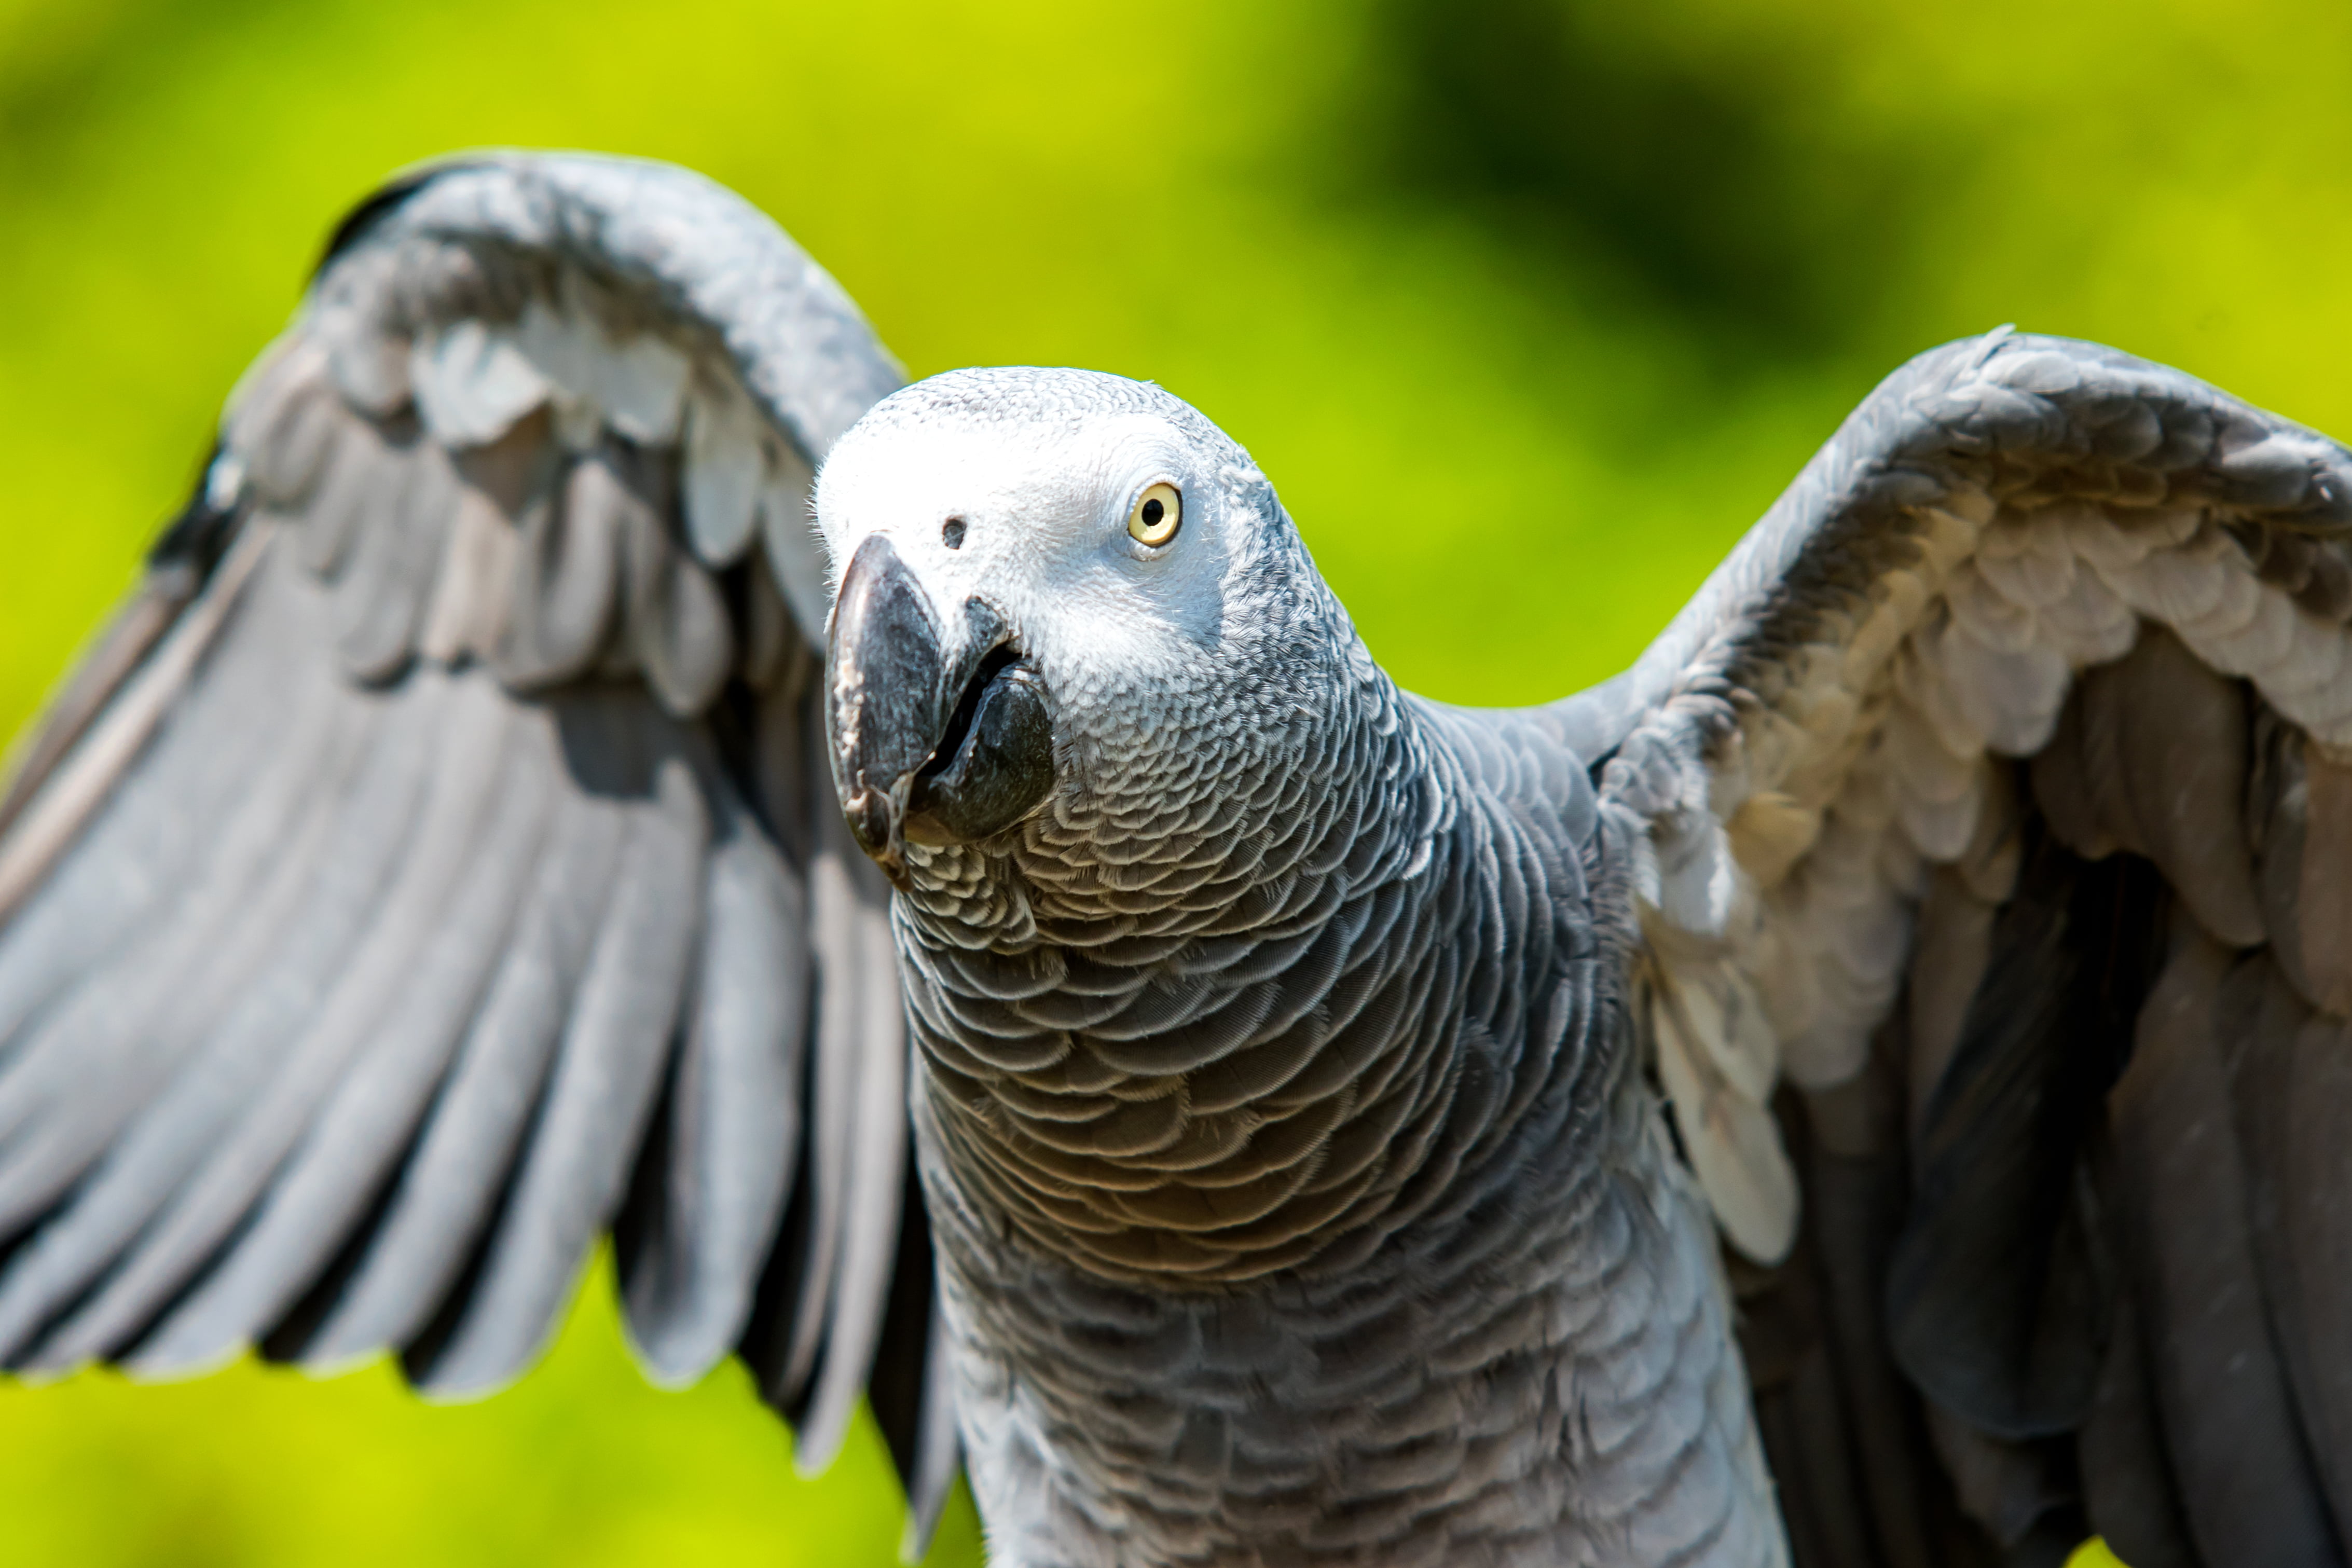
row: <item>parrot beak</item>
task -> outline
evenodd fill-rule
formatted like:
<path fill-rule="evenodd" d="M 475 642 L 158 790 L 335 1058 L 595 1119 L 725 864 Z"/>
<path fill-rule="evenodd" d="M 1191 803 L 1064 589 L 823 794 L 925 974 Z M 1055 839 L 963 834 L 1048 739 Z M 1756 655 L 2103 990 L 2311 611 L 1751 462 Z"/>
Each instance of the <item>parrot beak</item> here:
<path fill-rule="evenodd" d="M 1009 828 L 1043 799 L 1053 783 L 1052 726 L 1042 679 L 1014 647 L 1001 616 L 979 599 L 965 601 L 961 637 L 948 637 L 927 594 L 885 537 L 875 533 L 859 545 L 842 578 L 829 629 L 826 677 L 826 716 L 835 783 L 844 814 L 860 846 L 899 887 L 907 886 L 904 844 L 950 845 L 972 842 Z"/>

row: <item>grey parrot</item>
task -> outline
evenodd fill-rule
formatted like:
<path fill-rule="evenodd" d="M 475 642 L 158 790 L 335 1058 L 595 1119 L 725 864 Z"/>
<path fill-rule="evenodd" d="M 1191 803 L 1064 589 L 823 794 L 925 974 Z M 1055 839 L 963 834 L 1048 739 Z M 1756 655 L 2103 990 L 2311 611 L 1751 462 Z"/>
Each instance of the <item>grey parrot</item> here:
<path fill-rule="evenodd" d="M 866 1398 L 907 1483 L 913 1551 L 965 1470 L 997 1564 L 1888 1564 L 2053 1563 L 2095 1531 L 2135 1567 L 2344 1563 L 2352 1498 L 2352 451 L 2176 373 L 2097 346 L 2003 331 L 1923 353 L 1874 391 L 1633 668 L 1545 707 L 1472 710 L 1402 692 L 1373 661 L 1248 452 L 1157 386 L 1069 369 L 987 369 L 903 381 L 847 298 L 764 216 L 702 178 L 654 163 L 500 153 L 428 166 L 367 200 L 339 228 L 292 324 L 236 388 L 195 495 L 25 746 L 0 814 L 0 1364 L 184 1374 L 249 1352 L 325 1370 L 392 1351 L 425 1392 L 487 1392 L 530 1366 L 607 1233 L 635 1352 L 667 1384 L 740 1354 L 820 1468 Z"/>

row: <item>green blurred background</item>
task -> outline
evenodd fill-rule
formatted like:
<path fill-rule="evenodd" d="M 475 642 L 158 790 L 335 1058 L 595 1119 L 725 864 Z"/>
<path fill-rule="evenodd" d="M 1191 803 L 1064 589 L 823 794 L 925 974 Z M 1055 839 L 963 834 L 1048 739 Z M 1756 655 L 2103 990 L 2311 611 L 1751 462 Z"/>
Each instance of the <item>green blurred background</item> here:
<path fill-rule="evenodd" d="M 25 720 L 186 488 L 225 388 L 291 309 L 325 230 L 388 169 L 445 150 L 491 143 L 584 146 L 678 159 L 736 186 L 780 219 L 845 283 L 913 373 L 983 362 L 1074 363 L 1158 379 L 1253 447 L 1383 660 L 1411 686 L 1462 701 L 1532 701 L 1591 682 L 1625 663 L 1874 379 L 1914 351 L 2004 321 L 2118 342 L 2325 428 L 2351 434 L 2352 7 L 1990 0 L 1935 9 L 1842 0 L 1654 0 L 1642 7 L 1502 0 L 946 6 L 918 0 L 875 7 L 595 0 L 0 0 L 0 734 Z M 62 1563 L 876 1563 L 892 1562 L 898 1508 L 872 1432 L 821 1482 L 794 1479 L 782 1437 L 731 1366 L 689 1394 L 656 1394 L 634 1377 L 600 1277 L 546 1368 L 481 1405 L 425 1407 L 382 1368 L 322 1384 L 257 1366 L 163 1389 L 92 1373 L 47 1389 L 0 1384 L 0 1560 Z M 960 1507 L 933 1561 L 978 1560 L 970 1510 Z"/>

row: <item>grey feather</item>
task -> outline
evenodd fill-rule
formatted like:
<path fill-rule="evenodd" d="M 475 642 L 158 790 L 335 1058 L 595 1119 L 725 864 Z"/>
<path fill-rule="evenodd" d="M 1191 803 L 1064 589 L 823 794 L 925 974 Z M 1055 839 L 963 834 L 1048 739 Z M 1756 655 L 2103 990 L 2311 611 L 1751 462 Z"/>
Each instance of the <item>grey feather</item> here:
<path fill-rule="evenodd" d="M 2076 1446 L 2088 1523 L 2124 1561 L 2146 1568 L 2199 1568 L 2200 1560 L 2180 1511 L 2179 1488 L 2168 1456 L 2134 1302 L 2127 1295 L 2119 1304 L 2098 1394 Z"/>
<path fill-rule="evenodd" d="M 2250 793 L 2249 810 L 2255 836 L 2262 898 L 2277 961 L 2302 996 L 2338 1017 L 2352 1016 L 2352 881 L 2341 873 L 2345 855 L 2352 855 L 2352 769 L 2313 747 L 2291 727 L 2267 713 L 2259 727 L 2254 767 L 2259 786 Z"/>
<path fill-rule="evenodd" d="M 338 647 L 346 668 L 362 682 L 385 679 L 397 672 L 413 653 L 443 555 L 446 531 L 457 506 L 458 482 L 447 453 L 409 424 L 388 449 L 398 455 L 374 482 L 383 487 L 383 510 L 357 531 L 347 563 L 336 582 L 336 615 L 340 628 Z"/>
<path fill-rule="evenodd" d="M 167 902 L 181 879 L 217 847 L 216 834 L 195 829 L 231 819 L 233 803 L 252 793 L 252 775 L 288 780 L 300 769 L 291 753 L 312 742 L 333 692 L 324 679 L 298 679 L 274 709 L 244 700 L 249 685 L 299 630 L 277 624 L 293 605 L 282 595 L 256 595 L 240 611 L 203 688 L 190 695 L 144 753 L 127 758 L 121 784 L 87 830 L 80 852 L 68 858 L 12 921 L 0 952 L 0 1042 L 8 1041 L 61 991 L 87 975 L 100 956 Z M 291 737 L 268 721 L 285 721 Z"/>
<path fill-rule="evenodd" d="M 640 458 L 618 466 L 629 497 L 619 508 L 622 625 L 627 647 L 657 698 L 671 713 L 685 717 L 701 711 L 726 679 L 734 659 L 734 640 L 726 606 L 709 575 L 677 539 L 672 521 L 677 512 L 674 466 Z"/>
<path fill-rule="evenodd" d="M 1991 957 L 1995 908 L 1975 898 L 1956 873 L 1940 868 L 1930 883 L 1921 905 L 1909 977 L 1907 1037 L 1911 1057 L 1906 1074 L 1909 1087 L 1909 1120 L 1914 1137 L 1924 1124 L 1929 1102 L 1960 1044 L 1970 1004 L 1983 980 Z"/>
<path fill-rule="evenodd" d="M 2232 947 L 2258 946 L 2265 935 L 2242 825 L 2248 751 L 2248 721 L 2242 687 L 2214 673 L 2164 628 L 2150 627 L 2124 659 L 2086 674 L 2082 686 L 2082 755 L 2104 827 L 2117 844 L 2154 859 L 2209 931 Z"/>
<path fill-rule="evenodd" d="M 494 980 L 394 1191 L 369 1252 L 305 1352 L 312 1365 L 334 1366 L 422 1338 L 491 1221 L 540 1100 L 580 975 L 603 920 L 628 822 L 612 803 L 574 796 L 558 801 L 544 858 Z"/>
<path fill-rule="evenodd" d="M 515 1188 L 488 1243 L 483 1275 L 446 1342 L 410 1365 L 422 1386 L 442 1394 L 479 1393 L 513 1379 L 545 1347 L 597 1232 L 612 1215 L 670 1050 L 701 921 L 701 864 L 709 835 L 707 808 L 690 770 L 656 720 L 632 702 L 573 710 L 582 722 L 570 740 L 574 756 L 585 756 L 589 787 L 614 791 L 626 802 L 630 824 L 610 904 L 583 973 L 530 1144 L 515 1176 Z"/>
<path fill-rule="evenodd" d="M 268 351 L 248 374 L 248 384 L 233 398 L 234 411 L 224 426 L 224 443 L 244 461 L 254 496 L 264 507 L 295 509 L 310 499 L 349 419 L 330 375 L 327 352 L 314 338 L 290 336 Z"/>
<path fill-rule="evenodd" d="M 902 1471 L 908 1489 L 908 1517 L 900 1544 L 901 1562 L 915 1563 L 927 1555 L 961 1470 L 960 1443 L 954 1402 L 952 1342 L 929 1266 L 929 1249 L 927 1243 L 920 1251 L 924 1287 L 932 1294 L 910 1466 Z M 906 1223 L 915 1223 L 919 1211 L 910 1210 Z"/>
<path fill-rule="evenodd" d="M 522 689 L 533 689 L 568 680 L 588 670 L 603 653 L 617 619 L 621 571 L 622 510 L 633 503 L 605 454 L 592 454 L 571 467 L 555 504 L 533 510 L 524 519 L 505 633 L 493 657 L 503 678 Z"/>
<path fill-rule="evenodd" d="M 226 1258 L 140 1347 L 132 1363 L 142 1372 L 163 1373 L 207 1364 L 257 1340 L 289 1310 L 342 1246 L 409 1145 L 508 941 L 517 905 L 537 862 L 551 791 L 542 764 L 510 739 L 503 744 L 490 804 L 473 836 L 479 847 L 423 949 L 403 976 L 401 993 L 363 1034 L 352 1060 Z"/>
<path fill-rule="evenodd" d="M 249 580 L 269 552 L 271 529 L 263 524 L 236 530 L 210 579 L 137 669 L 126 672 L 100 711 L 90 713 L 69 750 L 44 765 L 39 781 L 11 807 L 11 820 L 0 847 L 0 919 L 14 911 L 46 877 L 116 786 L 192 679 L 224 626 L 236 613 Z M 228 520 L 209 509 L 184 513 L 182 522 L 206 527 Z"/>
<path fill-rule="evenodd" d="M 851 1138 L 860 1102 L 858 1091 L 866 1065 L 861 1054 L 869 1032 L 865 1014 L 877 1004 L 871 995 L 856 852 L 837 821 L 821 820 L 811 844 L 808 885 L 814 974 L 821 1005 L 812 1040 L 810 1159 L 805 1198 L 809 1210 L 807 1251 L 793 1307 L 787 1346 L 772 1395 L 796 1410 L 803 1407 L 833 1308 L 851 1183 Z M 813 746 L 804 765 L 822 779 L 825 765 Z"/>
<path fill-rule="evenodd" d="M 82 973 L 71 996 L 55 1003 L 0 1077 L 0 1134 L 14 1131 L 0 1167 L 0 1228 L 15 1228 L 79 1178 L 103 1144 L 142 1114 L 217 1022 L 223 1037 L 276 1039 L 310 996 L 300 992 L 240 998 L 236 987 L 256 967 L 332 954 L 335 934 L 316 921 L 301 925 L 297 952 L 280 952 L 279 939 L 307 894 L 306 881 L 330 850 L 347 779 L 381 738 L 373 705 L 338 700 L 326 681 L 298 691 L 272 717 L 295 721 L 289 743 L 215 823 L 190 822 L 177 814 L 194 802 L 175 798 L 175 786 L 226 722 L 243 725 L 260 704 L 250 695 L 268 679 L 266 659 L 296 619 L 257 614 L 240 626 L 224 671 L 236 674 L 155 756 L 153 805 L 168 815 L 163 827 L 205 846 L 133 936 Z M 0 1281 L 0 1304 L 25 1299 L 35 1258 L 65 1246 L 54 1232 Z M 372 807 L 396 823 L 415 772 L 394 771 Z M 92 852 L 109 875 L 124 875 L 122 856 L 139 846 L 100 840 Z M 139 1191 L 162 1191 L 174 1177 L 160 1171 L 147 1177 L 116 1176 Z M 130 1210 L 99 1226 L 102 1233 L 143 1218 L 144 1198 L 132 1198 Z M 145 790 L 121 802 L 135 821 Z M 357 879 L 371 874 L 363 864 L 344 873 Z M 0 1327 L 0 1343 L 15 1342 L 16 1331 Z M 0 1305 L 0 1321 L 15 1321 L 11 1307 Z"/>
<path fill-rule="evenodd" d="M 881 979 L 895 971 L 887 890 L 873 866 L 861 860 L 855 865 L 860 896 L 851 936 L 859 948 L 848 982 L 862 988 L 856 1039 L 858 1074 L 841 1180 L 841 1235 L 824 1352 L 798 1436 L 796 1459 L 804 1475 L 820 1472 L 835 1458 L 873 1363 L 898 1246 L 904 1192 L 908 1047 L 900 1007 Z"/>
<path fill-rule="evenodd" d="M 404 454 L 418 436 L 414 421 L 397 419 L 382 424 L 339 406 L 330 417 L 332 430 L 319 476 L 300 510 L 289 511 L 273 508 L 264 514 L 285 518 L 298 541 L 303 564 L 331 583 L 343 576 L 362 542 L 376 532 L 398 527 L 405 489 Z"/>
<path fill-rule="evenodd" d="M 633 1346 L 656 1380 L 679 1385 L 698 1378 L 740 1335 L 798 1154 L 804 1038 L 809 997 L 804 885 L 790 873 L 730 790 L 718 796 L 719 820 L 704 899 L 706 923 L 693 1012 L 673 1068 L 667 1127 L 654 1143 L 649 1191 L 631 1205 L 645 1212 L 635 1226 L 625 1214 L 617 1233 L 624 1299 Z"/>
<path fill-rule="evenodd" d="M 2313 1012 L 2267 958 L 2257 954 L 2234 972 L 2216 1007 L 2247 1179 L 2246 1215 L 2263 1297 L 2321 1494 L 2328 1506 L 2337 1561 L 2352 1506 L 2352 1451 L 2346 1448 L 2347 1422 L 2352 1420 L 2352 1369 L 2341 1349 L 2347 1286 L 2339 1214 L 2347 1158 L 2339 1119 L 2352 1108 L 2352 1083 L 2339 1021 Z"/>
<path fill-rule="evenodd" d="M 72 1298 L 167 1207 L 184 1200 L 187 1183 L 323 1003 L 367 905 L 389 874 L 389 862 L 423 789 L 424 755 L 416 742 L 421 702 L 346 729 L 353 742 L 335 764 L 289 784 L 324 787 L 298 812 L 273 811 L 268 791 L 255 795 L 257 810 L 220 840 L 215 868 L 178 910 L 157 950 L 134 954 L 136 984 L 122 987 L 109 1034 L 68 1013 L 58 1018 L 56 1039 L 91 1047 L 71 1053 L 75 1076 L 59 1082 L 32 1159 L 9 1174 L 55 1180 L 74 1174 L 100 1138 L 116 1140 L 102 1166 L 59 1220 L 41 1231 L 0 1281 L 0 1342 L 16 1343 Z M 274 864 L 260 847 L 285 832 L 286 858 Z M 136 1094 L 91 1093 L 92 1084 L 139 1085 Z M 68 1363 L 94 1351 L 47 1358 Z"/>
<path fill-rule="evenodd" d="M 432 748 L 392 727 L 337 821 L 331 858 L 302 909 L 300 949 L 318 932 L 333 953 L 331 980 L 315 992 L 314 1010 L 295 1036 L 250 1051 L 219 1050 L 204 1073 L 181 1079 L 194 1091 L 169 1095 L 121 1146 L 126 1165 L 156 1148 L 195 1157 L 174 1172 L 153 1220 L 97 1292 L 44 1340 L 35 1363 L 58 1367 L 118 1350 L 214 1258 L 302 1135 L 370 1027 L 402 994 L 433 1007 L 444 998 L 405 987 L 448 899 L 471 861 L 503 758 L 504 706 L 486 690 L 415 691 L 408 706 L 446 723 L 450 762 L 435 770 Z"/>
<path fill-rule="evenodd" d="M 2119 1222 L 2164 1435 L 2190 1527 L 2205 1561 L 2323 1562 L 2336 1552 L 2326 1510 L 2273 1345 L 2248 1229 L 2247 1178 L 2230 1111 L 2230 1072 L 2220 1045 L 2228 1027 L 2216 1012 L 2230 955 L 2199 931 L 2177 933 L 2174 953 L 2141 1015 L 2133 1060 L 2111 1097 Z"/>
<path fill-rule="evenodd" d="M 2223 943 L 2256 947 L 2268 938 L 2294 988 L 2334 1009 L 2343 847 L 2312 826 L 2335 780 L 2307 768 L 2347 739 L 2337 636 L 2309 618 L 2339 614 L 2334 567 L 2352 522 L 2352 452 L 2177 374 L 2091 345 L 2000 333 L 1921 355 L 1860 407 L 1633 669 L 1601 691 L 1559 707 L 1590 747 L 1612 752 L 1601 782 L 1603 805 L 1626 809 L 1659 843 L 1655 876 L 1674 875 L 1664 847 L 1694 799 L 1733 823 L 1744 799 L 1821 791 L 1853 753 L 1877 745 L 1873 703 L 1907 705 L 1885 733 L 1909 736 L 1925 721 L 1962 764 L 1985 742 L 2032 758 L 2034 805 L 2058 840 L 2091 860 L 2147 856 L 2197 921 Z M 1981 934 L 2047 894 L 1839 843 L 1832 865 L 1808 844 L 1764 875 L 1801 889 L 1756 917 L 1775 937 L 1743 958 L 1737 904 L 1697 935 L 1734 949 L 1734 963 L 1817 964 L 1838 984 L 1864 928 L 1805 923 L 1805 899 L 1923 891 L 1908 1005 L 1916 1075 L 1909 1086 L 1924 1145 L 1906 1256 L 1892 1281 L 1906 1366 L 1979 1426 L 2065 1445 L 2079 1436 L 2095 1503 L 2151 1494 L 2150 1552 L 2175 1552 L 2162 1518 L 2186 1519 L 2213 1559 L 2276 1530 L 2290 1561 L 2303 1546 L 2333 1559 L 2340 1509 L 2317 1535 L 2309 1480 L 2294 1480 L 2297 1429 L 2334 1431 L 2334 1357 L 2310 1338 L 2313 1322 L 2340 1315 L 2322 1258 L 2320 1197 L 2347 1180 L 2308 1142 L 2291 1168 L 2282 1131 L 2238 1138 L 2257 1200 L 2251 1253 L 2219 1176 L 2188 1176 L 2171 1145 L 2215 1115 L 2218 1082 L 2158 1088 L 2183 1048 L 2144 1026 L 2150 1058 L 2119 1092 L 2117 1146 L 2104 1202 L 2133 1215 L 2130 1279 L 2119 1321 L 2142 1340 L 2147 1386 L 2111 1353 L 2096 1382 L 2111 1392 L 2154 1404 L 2166 1454 L 2124 1441 L 2107 1392 L 2024 1421 L 1986 1384 L 1953 1376 L 1962 1327 L 1904 1327 L 1923 1279 L 1945 1268 L 1951 1300 L 1980 1310 L 2021 1267 L 2049 1279 L 2103 1268 L 2089 1210 L 2082 1205 L 2098 1089 L 2127 1051 L 2137 966 L 2126 951 L 2082 970 L 2074 980 L 1996 943 L 1989 969 Z M 1959 1235 L 1987 1225 L 2000 1203 L 1956 1194 L 2015 1165 L 1988 1142 L 1937 1155 L 1973 1047 L 1953 1040 L 1954 993 L 1974 988 L 2014 1026 L 2071 987 L 2095 1003 L 1993 1080 L 2017 1089 L 2070 1053 L 2090 1079 L 2070 1089 L 2045 1085 L 1996 1110 L 1998 1092 L 1968 1115 L 1983 1128 L 2043 1121 L 2045 1173 L 2023 1184 L 2042 1214 L 2083 1213 L 2080 1246 Z M 2000 1500 L 2023 1469 L 1940 1415 L 1948 1467 L 1987 1521 L 2063 1517 Z M 2058 649 L 2087 667 L 2044 746 L 2025 723 L 2046 710 L 1983 653 Z M 2255 1368 L 2275 1338 L 2274 1405 L 2266 1421 L 2200 1426 L 2221 1394 L 2179 1391 L 2222 1365 Z M 2317 1073 L 2307 1095 L 2240 1093 L 2241 1120 L 2333 1100 L 2318 1040 L 2332 1025 L 2263 1025 L 2296 1070 Z M 1883 805 L 1828 784 L 1829 809 L 1868 843 L 1872 810 L 1942 827 L 1899 791 Z M 2095 1343 L 2027 1380 L 2044 1400 L 2063 1383 L 2088 1390 Z M 2236 1326 L 2174 1329 L 2178 1300 L 2231 1301 Z M 2145 870 L 2125 871 L 2118 912 L 2144 911 L 2163 896 Z M 1902 849 L 1941 859 L 1954 840 L 1913 826 Z M 2259 1470 L 2284 1500 L 2268 1510 L 2231 1477 Z M 1643 889 L 1643 920 L 1695 918 Z M 2102 596 L 2118 596 L 2144 624 L 2136 641 Z M 1938 628 L 1965 628 L 1978 644 L 1959 658 Z M 2096 1321 L 2104 1286 L 2065 1313 Z M 2242 1425 L 2250 1435 L 2232 1453 L 2210 1435 Z M 1968 1222 L 1926 1241 L 1938 1209 Z M 1803 986 L 1781 986 L 1774 1000 L 1817 1006 Z M 2239 1507 L 2263 1515 L 2240 1528 L 2212 1521 Z M 1852 701 L 1862 723 L 1841 730 L 1838 703 Z M 2339 1445 L 2316 1439 L 2320 1476 Z"/>
<path fill-rule="evenodd" d="M 166 568 L 151 574 L 99 633 L 71 675 L 5 759 L 6 788 L 0 795 L 0 834 L 5 834 L 49 776 L 181 616 L 196 586 L 189 571 Z"/>
<path fill-rule="evenodd" d="M 737 362 L 751 399 L 811 451 L 823 452 L 875 401 L 897 386 L 901 377 L 843 291 L 762 215 L 729 191 L 683 170 L 623 159 L 505 154 L 445 164 L 371 226 L 366 239 L 390 250 L 405 236 L 463 233 L 497 245 L 562 257 L 589 247 L 622 282 L 645 289 L 694 321 L 715 330 Z"/>

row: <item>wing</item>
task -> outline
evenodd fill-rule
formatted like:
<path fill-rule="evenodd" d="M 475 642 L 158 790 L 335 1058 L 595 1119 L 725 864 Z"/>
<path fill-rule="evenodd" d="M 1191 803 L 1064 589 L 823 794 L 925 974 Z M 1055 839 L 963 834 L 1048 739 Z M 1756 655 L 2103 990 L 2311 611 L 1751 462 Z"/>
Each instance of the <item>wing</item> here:
<path fill-rule="evenodd" d="M 955 1468 L 951 1417 L 930 1343 L 929 1245 L 908 1176 L 902 1019 L 884 886 L 846 837 L 827 781 L 815 688 L 828 589 L 807 506 L 812 464 L 900 375 L 846 298 L 769 219 L 682 170 L 598 158 L 498 155 L 427 169 L 364 204 L 340 230 L 295 321 L 233 394 L 203 489 L 157 550 L 145 583 L 57 700 L 0 810 L 0 1361 L 32 1373 L 106 1358 L 158 1374 L 203 1368 L 247 1348 L 321 1368 L 395 1348 L 420 1387 L 458 1395 L 515 1378 L 543 1349 L 599 1236 L 613 1231 L 631 1342 L 652 1377 L 684 1384 L 738 1347 L 797 1426 L 803 1467 L 827 1463 L 868 1380 L 926 1533 Z"/>
<path fill-rule="evenodd" d="M 2352 452 L 2176 373 L 2082 343 L 1997 333 L 1923 355 L 1877 389 L 1632 671 L 1555 710 L 1599 763 L 1604 818 L 1643 935 L 1643 1027 L 1679 1137 L 1731 1244 L 1759 1415 L 1801 1563 L 1919 1564 L 2051 1561 L 2094 1528 L 2132 1565 L 2342 1562 L 2352 1527 Z"/>

